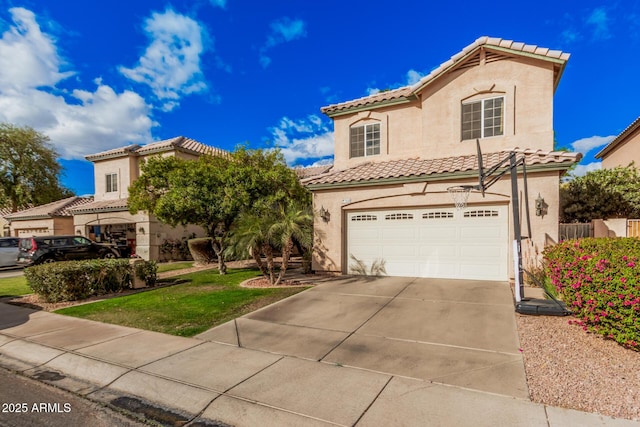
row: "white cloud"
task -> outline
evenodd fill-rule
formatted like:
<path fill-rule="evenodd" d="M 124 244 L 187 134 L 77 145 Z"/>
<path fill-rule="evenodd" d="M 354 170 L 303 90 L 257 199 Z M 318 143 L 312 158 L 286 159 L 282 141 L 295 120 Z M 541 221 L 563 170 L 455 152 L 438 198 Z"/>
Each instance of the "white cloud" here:
<path fill-rule="evenodd" d="M 53 86 L 58 82 L 75 74 L 70 71 L 60 73 L 60 67 L 65 64 L 59 57 L 53 36 L 42 33 L 33 13 L 26 9 L 17 7 L 9 9 L 14 24 L 3 34 L 0 43 L 0 90 L 18 90 L 46 86 Z"/>
<path fill-rule="evenodd" d="M 329 124 L 325 122 L 318 115 L 310 115 L 306 118 L 295 121 L 287 117 L 283 117 L 277 127 L 271 128 L 274 144 L 280 148 L 288 164 L 305 163 L 306 160 L 311 160 L 326 159 L 333 156 L 334 150 L 334 136 Z"/>
<path fill-rule="evenodd" d="M 226 7 L 226 0 L 210 0 L 210 4 L 215 7 L 219 7 L 223 9 Z"/>
<path fill-rule="evenodd" d="M 284 17 L 270 23 L 271 31 L 264 46 L 260 50 L 260 62 L 264 69 L 271 64 L 271 58 L 267 55 L 267 51 L 276 46 L 283 43 L 306 37 L 306 23 L 300 19 L 293 19 L 286 17 Z"/>
<path fill-rule="evenodd" d="M 592 171 L 601 169 L 602 165 L 601 162 L 593 162 L 585 165 L 579 164 L 571 171 L 571 175 L 575 177 L 578 177 L 583 176 L 587 173 Z"/>
<path fill-rule="evenodd" d="M 207 91 L 207 85 L 200 67 L 200 56 L 204 51 L 203 38 L 207 36 L 206 31 L 197 21 L 168 9 L 163 13 L 154 13 L 145 22 L 144 29 L 151 42 L 137 64 L 134 68 L 119 67 L 119 71 L 128 78 L 139 83 L 148 85 L 158 99 L 164 102 L 162 107 L 163 111 L 169 111 L 178 106 L 181 96 Z"/>
<path fill-rule="evenodd" d="M 420 81 L 425 74 L 419 72 L 415 70 L 412 69 L 407 72 L 406 78 L 407 80 L 407 85 L 412 85 Z"/>
<path fill-rule="evenodd" d="M 576 151 L 585 154 L 595 148 L 602 147 L 609 143 L 614 139 L 615 139 L 615 135 L 611 135 L 609 136 L 594 136 L 577 140 L 571 143 L 571 147 Z"/>
<path fill-rule="evenodd" d="M 368 87 L 365 92 L 369 95 L 374 95 L 379 93 L 385 90 L 391 90 L 396 89 L 401 87 L 410 86 L 415 84 L 423 78 L 425 74 L 415 70 L 410 69 L 406 74 L 401 82 L 394 83 L 389 88 L 382 89 L 375 87 Z"/>
<path fill-rule="evenodd" d="M 604 7 L 599 7 L 594 9 L 586 20 L 586 24 L 593 26 L 593 34 L 592 36 L 594 40 L 605 40 L 611 38 L 611 34 L 609 28 L 609 22 L 610 20 Z"/>
<path fill-rule="evenodd" d="M 0 38 L 0 61 L 4 61 L 0 67 L 0 121 L 29 126 L 49 136 L 52 143 L 63 158 L 81 158 L 85 155 L 131 143 L 152 141 L 150 129 L 157 124 L 150 119 L 151 108 L 140 95 L 130 91 L 118 93 L 99 79 L 95 79 L 96 91 L 74 89 L 70 94 L 56 89 L 55 85 L 74 73 L 70 71 L 61 73 L 60 69 L 64 64 L 57 51 L 54 38 L 42 32 L 33 12 L 19 8 L 10 9 L 14 23 Z M 12 55 L 10 64 L 6 63 L 8 55 Z"/>

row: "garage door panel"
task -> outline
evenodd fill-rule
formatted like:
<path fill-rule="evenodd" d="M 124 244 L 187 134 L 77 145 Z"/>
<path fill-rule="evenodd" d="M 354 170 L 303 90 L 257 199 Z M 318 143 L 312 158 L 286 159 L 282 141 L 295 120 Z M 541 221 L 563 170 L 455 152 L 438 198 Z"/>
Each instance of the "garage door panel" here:
<path fill-rule="evenodd" d="M 460 229 L 460 238 L 465 240 L 472 241 L 476 241 L 480 239 L 484 240 L 499 237 L 501 237 L 501 231 L 499 227 L 495 225 L 483 224 L 485 226 L 481 228 L 470 228 L 464 227 Z"/>
<path fill-rule="evenodd" d="M 405 225 L 405 227 L 388 227 L 390 228 L 385 227 L 382 231 L 382 238 L 386 240 L 388 239 L 393 240 L 403 240 L 407 239 L 411 240 L 415 238 L 415 231 L 413 231 Z"/>
<path fill-rule="evenodd" d="M 457 254 L 458 248 L 454 245 L 447 245 L 449 246 L 441 245 L 439 246 L 431 245 L 429 246 L 420 246 L 419 251 L 419 255 L 422 259 L 435 257 L 436 258 L 446 259 L 447 258 L 454 258 Z"/>
<path fill-rule="evenodd" d="M 414 246 L 403 245 L 403 246 L 398 245 L 388 246 L 385 245 L 382 250 L 382 257 L 386 260 L 404 258 L 408 257 L 413 258 L 417 256 L 418 247 Z"/>
<path fill-rule="evenodd" d="M 473 260 L 474 258 L 481 259 L 495 259 L 507 254 L 506 253 L 504 246 L 493 245 L 489 245 L 483 246 L 475 245 L 473 246 L 466 246 L 460 248 L 460 256 L 466 258 Z"/>
<path fill-rule="evenodd" d="M 351 213 L 347 214 L 347 251 L 364 262 L 369 268 L 374 261 L 384 260 L 387 274 L 393 276 L 411 276 L 445 278 L 461 278 L 495 280 L 508 280 L 507 262 L 509 245 L 508 241 L 507 206 L 496 206 L 460 211 L 453 209 L 396 209 L 385 211 Z M 362 220 L 374 216 L 379 219 L 373 221 Z M 361 220 L 355 222 L 350 219 L 355 216 Z"/>

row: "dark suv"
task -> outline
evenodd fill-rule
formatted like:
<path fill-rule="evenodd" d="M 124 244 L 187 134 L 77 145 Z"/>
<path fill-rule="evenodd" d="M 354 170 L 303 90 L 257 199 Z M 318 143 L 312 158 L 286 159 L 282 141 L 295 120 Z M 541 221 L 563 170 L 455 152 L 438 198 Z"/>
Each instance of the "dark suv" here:
<path fill-rule="evenodd" d="M 78 260 L 98 258 L 116 258 L 121 256 L 116 248 L 96 243 L 84 237 L 70 235 L 68 236 L 52 236 L 21 238 L 19 244 L 18 265 L 32 265 L 50 262 L 72 260 Z"/>

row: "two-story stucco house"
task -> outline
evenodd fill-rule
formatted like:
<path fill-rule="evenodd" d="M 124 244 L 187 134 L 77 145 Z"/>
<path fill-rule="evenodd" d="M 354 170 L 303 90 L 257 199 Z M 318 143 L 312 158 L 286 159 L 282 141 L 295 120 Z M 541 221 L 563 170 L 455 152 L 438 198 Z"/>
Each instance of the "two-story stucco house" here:
<path fill-rule="evenodd" d="M 158 259 L 160 247 L 166 240 L 179 240 L 194 233 L 198 236 L 205 235 L 203 230 L 198 226 L 172 227 L 162 223 L 146 212 L 129 213 L 127 203 L 129 186 L 140 176 L 140 166 L 145 159 L 151 156 L 174 156 L 185 159 L 196 159 L 203 154 L 216 155 L 226 155 L 225 151 L 206 145 L 194 140 L 182 136 L 141 146 L 132 145 L 90 155 L 85 158 L 94 164 L 95 193 L 93 202 L 73 209 L 75 233 L 84 235 L 97 241 L 108 241 L 116 244 L 127 252 L 137 255 L 145 259 Z"/>
<path fill-rule="evenodd" d="M 602 160 L 602 167 L 606 169 L 611 169 L 620 166 L 625 167 L 629 165 L 633 162 L 636 168 L 640 168 L 640 116 L 635 120 L 613 140 L 598 153 L 594 156 Z"/>
<path fill-rule="evenodd" d="M 559 177 L 581 157 L 576 153 L 554 152 L 553 115 L 553 96 L 569 57 L 567 53 L 496 38 L 481 37 L 413 85 L 325 107 L 321 111 L 334 120 L 335 150 L 334 166 L 330 171 L 302 180 L 313 193 L 314 209 L 322 214 L 315 219 L 314 268 L 319 271 L 348 273 L 356 259 L 370 267 L 375 261 L 384 262 L 387 275 L 498 280 L 513 278 L 511 187 L 508 174 L 488 189 L 484 197 L 477 191 L 471 192 L 465 209 L 456 209 L 447 187 L 478 184 L 477 139 L 480 143 L 485 167 L 491 167 L 514 151 L 526 161 L 531 212 L 532 235 L 523 241 L 523 252 L 531 258 L 549 242 L 558 240 Z M 539 196 L 545 207 L 536 214 L 535 199 Z M 521 193 L 523 180 L 520 173 L 519 186 Z"/>

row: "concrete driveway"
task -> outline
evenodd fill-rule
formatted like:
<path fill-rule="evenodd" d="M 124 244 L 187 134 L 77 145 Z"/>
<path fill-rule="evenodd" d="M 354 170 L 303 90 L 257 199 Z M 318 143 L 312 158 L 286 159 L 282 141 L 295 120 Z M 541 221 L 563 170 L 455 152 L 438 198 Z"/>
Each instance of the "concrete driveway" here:
<path fill-rule="evenodd" d="M 510 285 L 504 282 L 390 277 L 375 278 L 345 277 L 328 280 L 310 290 L 200 334 L 197 338 L 273 353 L 320 361 L 398 376 L 421 379 L 449 385 L 527 399 L 528 395 L 523 360 L 520 352 Z"/>

